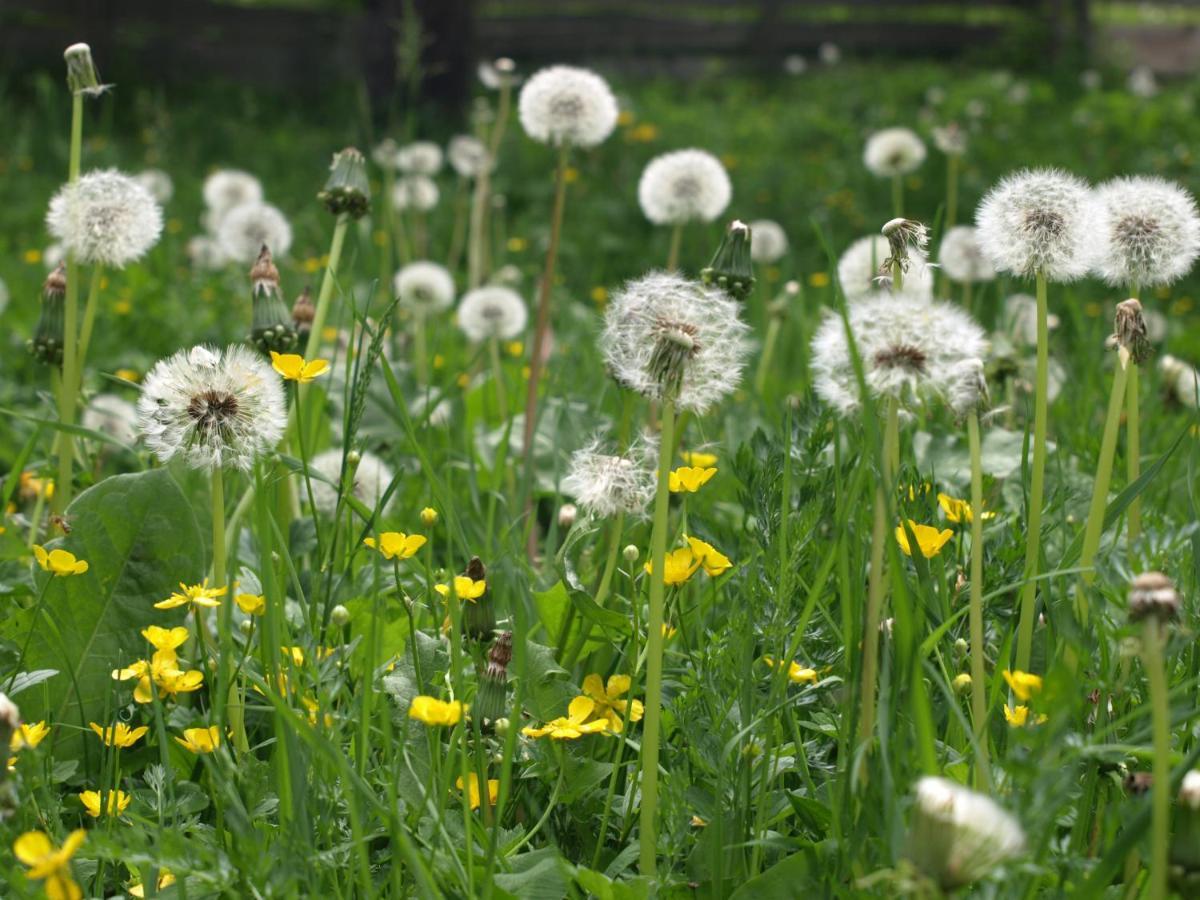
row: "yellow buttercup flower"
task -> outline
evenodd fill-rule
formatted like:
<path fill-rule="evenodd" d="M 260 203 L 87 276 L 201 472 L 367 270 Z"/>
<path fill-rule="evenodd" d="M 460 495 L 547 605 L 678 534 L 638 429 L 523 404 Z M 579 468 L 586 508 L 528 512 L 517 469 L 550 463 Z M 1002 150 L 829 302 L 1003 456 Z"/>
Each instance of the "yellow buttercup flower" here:
<path fill-rule="evenodd" d="M 815 669 L 801 666 L 798 662 L 793 660 L 789 663 L 787 674 L 790 681 L 797 684 L 816 684 L 819 680 L 819 676 Z M 763 658 L 764 662 L 770 667 L 775 668 L 776 664 L 772 657 L 767 656 Z"/>
<path fill-rule="evenodd" d="M 25 875 L 32 880 L 44 880 L 47 897 L 51 900 L 81 900 L 82 892 L 72 878 L 69 864 L 71 859 L 86 837 L 86 832 L 81 828 L 69 834 L 61 848 L 56 848 L 48 835 L 40 831 L 25 832 L 17 838 L 13 845 L 14 856 L 29 869 Z"/>
<path fill-rule="evenodd" d="M 298 354 L 281 354 L 271 350 L 272 367 L 282 378 L 303 384 L 308 383 L 326 372 L 329 367 L 328 361 L 323 359 L 308 361 Z"/>
<path fill-rule="evenodd" d="M 695 557 L 699 559 L 706 573 L 711 577 L 719 576 L 733 566 L 731 560 L 711 545 L 699 539 L 684 535 Z"/>
<path fill-rule="evenodd" d="M 698 491 L 700 487 L 707 483 L 718 471 L 715 467 L 684 466 L 671 471 L 668 478 L 669 490 L 674 493 L 685 492 L 692 493 Z"/>
<path fill-rule="evenodd" d="M 697 557 L 690 546 L 669 551 L 665 556 L 664 563 L 664 583 L 668 585 L 677 585 L 685 583 L 699 568 L 703 560 Z M 646 573 L 652 574 L 652 560 L 648 560 L 644 566 Z"/>
<path fill-rule="evenodd" d="M 973 511 L 969 502 L 965 500 L 954 498 L 944 493 L 937 494 L 938 502 L 945 514 L 948 521 L 958 524 L 962 523 L 969 524 L 973 522 Z M 982 516 L 983 522 L 995 517 L 995 513 L 991 511 L 985 511 Z"/>
<path fill-rule="evenodd" d="M 431 507 L 425 507 L 420 512 L 419 516 L 423 524 L 430 527 L 436 524 L 439 518 L 437 510 Z"/>
<path fill-rule="evenodd" d="M 124 748 L 128 748 L 132 746 L 149 731 L 147 726 L 140 726 L 132 729 L 124 723 L 118 723 L 106 729 L 93 721 L 89 726 L 99 737 L 106 746 Z"/>
<path fill-rule="evenodd" d="M 246 593 L 240 593 L 234 596 L 234 600 L 238 607 L 246 614 L 256 616 L 260 616 L 265 614 L 265 596 Z"/>
<path fill-rule="evenodd" d="M 153 688 L 157 687 L 160 699 L 182 692 L 191 692 L 199 689 L 203 683 L 203 673 L 198 670 L 180 670 L 176 650 L 188 639 L 188 630 L 183 627 L 165 629 L 158 626 L 150 626 L 141 632 L 156 649 L 150 660 L 138 660 L 126 668 L 113 670 L 112 677 L 116 680 L 138 679 L 133 695 L 136 702 L 145 704 L 153 701 Z"/>
<path fill-rule="evenodd" d="M 1040 692 L 1043 686 L 1043 679 L 1039 676 L 1027 672 L 1003 670 L 1002 674 L 1010 689 L 1019 701 L 1028 702 L 1032 696 Z"/>
<path fill-rule="evenodd" d="M 189 604 L 199 607 L 216 607 L 220 605 L 220 598 L 227 593 L 227 587 L 215 588 L 209 588 L 205 579 L 200 585 L 186 585 L 180 581 L 180 591 L 174 593 L 167 599 L 154 604 L 155 609 L 170 609 Z"/>
<path fill-rule="evenodd" d="M 49 733 L 50 729 L 45 721 L 40 721 L 36 723 L 22 723 L 13 733 L 10 740 L 10 750 L 15 752 L 25 748 L 36 748 Z"/>
<path fill-rule="evenodd" d="M 613 674 L 604 684 L 599 674 L 590 674 L 584 678 L 582 686 L 584 693 L 592 699 L 595 705 L 592 714 L 595 719 L 606 718 L 609 731 L 619 733 L 623 730 L 625 713 L 628 709 L 630 722 L 638 722 L 643 718 L 644 708 L 642 702 L 636 699 L 626 700 L 621 698 L 630 690 L 631 680 L 628 675 Z"/>
<path fill-rule="evenodd" d="M 608 725 L 608 721 L 605 717 L 588 721 L 595 708 L 595 701 L 590 697 L 581 695 L 574 698 L 569 704 L 567 716 L 558 718 L 541 727 L 527 726 L 521 732 L 528 737 L 539 738 L 547 735 L 554 740 L 574 740 L 584 735 L 604 731 Z"/>
<path fill-rule="evenodd" d="M 915 537 L 921 554 L 926 558 L 931 558 L 939 554 L 942 548 L 953 536 L 953 532 L 949 529 L 940 530 L 935 527 L 919 524 L 910 519 L 908 525 Z M 909 543 L 908 534 L 903 525 L 898 525 L 895 530 L 895 537 L 900 547 L 905 554 L 911 556 L 912 550 Z"/>
<path fill-rule="evenodd" d="M 176 878 L 172 873 L 165 869 L 160 869 L 157 881 L 157 888 L 159 892 L 176 883 Z M 145 888 L 141 883 L 128 887 L 125 891 L 133 897 L 140 898 L 145 898 Z"/>
<path fill-rule="evenodd" d="M 485 579 L 477 581 L 465 575 L 456 575 L 454 579 L 454 594 L 461 600 L 475 601 L 486 592 L 487 586 Z M 446 584 L 435 584 L 435 589 L 441 596 L 448 597 L 451 592 L 450 586 Z"/>
<path fill-rule="evenodd" d="M 414 534 L 410 535 L 399 532 L 383 532 L 377 540 L 369 537 L 364 539 L 363 543 L 367 546 L 378 550 L 387 560 L 398 559 L 403 560 L 411 557 L 428 541 L 424 536 Z"/>
<path fill-rule="evenodd" d="M 185 729 L 182 738 L 176 736 L 175 740 L 186 749 L 195 754 L 205 754 L 214 752 L 220 745 L 221 739 L 217 725 L 207 727 L 200 727 Z"/>
<path fill-rule="evenodd" d="M 61 549 L 47 551 L 41 546 L 35 544 L 32 548 L 37 562 L 41 569 L 50 573 L 54 576 L 66 576 L 79 575 L 88 571 L 89 565 L 86 561 L 77 559 L 71 552 Z"/>
<path fill-rule="evenodd" d="M 680 458 L 690 467 L 705 469 L 714 467 L 718 460 L 717 454 L 698 451 L 680 451 Z"/>
<path fill-rule="evenodd" d="M 1014 728 L 1026 726 L 1029 719 L 1029 708 L 1024 705 L 1017 705 L 1014 710 L 1005 703 L 1003 709 L 1006 722 Z M 1034 724 L 1043 724 L 1047 719 L 1047 715 L 1037 715 L 1034 720 Z"/>
<path fill-rule="evenodd" d="M 469 772 L 469 787 L 468 796 L 470 808 L 474 810 L 478 808 L 481 800 L 477 773 Z M 497 801 L 500 783 L 497 779 L 487 779 L 488 805 L 493 807 Z M 461 791 L 463 787 L 463 780 L 461 776 L 456 779 L 456 787 Z"/>
<path fill-rule="evenodd" d="M 463 712 L 463 704 L 459 701 L 442 701 L 430 696 L 421 695 L 413 698 L 408 711 L 408 716 L 431 726 L 454 725 L 462 720 Z"/>
<path fill-rule="evenodd" d="M 111 815 L 123 813 L 129 805 L 132 799 L 131 795 L 123 791 L 117 790 L 107 792 L 107 814 Z M 79 797 L 86 811 L 94 818 L 99 818 L 101 814 L 102 797 L 99 791 L 88 790 L 79 793 Z"/>

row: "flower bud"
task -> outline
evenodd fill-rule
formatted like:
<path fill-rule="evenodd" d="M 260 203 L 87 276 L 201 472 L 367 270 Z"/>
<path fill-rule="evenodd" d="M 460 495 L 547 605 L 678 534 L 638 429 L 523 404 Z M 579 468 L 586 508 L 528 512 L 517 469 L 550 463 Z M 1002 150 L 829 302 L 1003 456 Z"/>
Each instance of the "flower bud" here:
<path fill-rule="evenodd" d="M 310 286 L 306 285 L 294 304 L 291 313 L 293 325 L 300 341 L 306 341 L 311 332 L 311 328 L 315 315 L 315 305 L 312 299 Z"/>
<path fill-rule="evenodd" d="M 954 642 L 954 648 L 955 654 L 958 659 L 962 659 L 966 657 L 969 651 L 969 645 L 966 639 L 960 638 Z"/>
<path fill-rule="evenodd" d="M 506 717 L 502 717 L 495 720 L 492 727 L 494 732 L 497 736 L 502 737 L 506 735 L 510 726 L 510 720 Z"/>
<path fill-rule="evenodd" d="M 577 516 L 577 508 L 575 504 L 571 503 L 566 503 L 559 507 L 558 516 L 558 523 L 561 529 L 568 529 L 575 523 Z"/>
<path fill-rule="evenodd" d="M 359 219 L 369 210 L 370 190 L 366 170 L 365 158 L 356 148 L 348 147 L 333 156 L 328 179 L 317 197 L 333 215 L 348 214 L 351 218 Z"/>
<path fill-rule="evenodd" d="M 972 684 L 971 674 L 963 672 L 956 676 L 953 680 L 952 685 L 955 692 L 960 695 L 965 695 L 970 691 Z"/>
<path fill-rule="evenodd" d="M 481 596 L 472 601 L 468 600 L 463 602 L 463 630 L 469 639 L 484 641 L 490 639 L 495 629 L 496 619 L 490 584 Z M 478 557 L 473 557 L 468 564 L 464 574 L 474 581 L 486 581 L 486 568 Z"/>
<path fill-rule="evenodd" d="M 743 300 L 749 295 L 755 283 L 750 252 L 751 228 L 739 220 L 735 220 L 729 227 L 709 265 L 700 272 L 702 282 L 722 289 L 733 298 Z"/>
<path fill-rule="evenodd" d="M 626 562 L 631 564 L 637 561 L 642 553 L 636 545 L 630 544 L 623 548 L 623 557 Z"/>
<path fill-rule="evenodd" d="M 66 289 L 66 266 L 60 262 L 48 276 L 43 286 L 41 312 L 34 335 L 27 344 L 28 349 L 35 358 L 48 365 L 61 366 L 64 342 L 64 300 Z"/>
<path fill-rule="evenodd" d="M 335 627 L 342 628 L 350 622 L 351 616 L 350 611 L 343 605 L 339 604 L 334 606 L 330 613 L 330 621 Z"/>
<path fill-rule="evenodd" d="M 1129 616 L 1131 621 L 1138 622 L 1152 617 L 1164 624 L 1179 617 L 1180 599 L 1173 583 L 1167 576 L 1160 572 L 1147 572 L 1136 576 L 1130 586 L 1128 597 Z"/>
<path fill-rule="evenodd" d="M 249 341 L 266 355 L 271 352 L 290 353 L 296 349 L 298 342 L 297 334 L 281 295 L 279 273 L 273 262 L 269 248 L 264 244 L 250 272 L 252 287 L 252 326 Z"/>
<path fill-rule="evenodd" d="M 511 661 L 512 649 L 512 633 L 507 631 L 499 635 L 489 651 L 488 661 L 480 675 L 480 682 L 472 712 L 477 716 L 484 727 L 488 728 L 507 711 L 507 665 Z"/>
<path fill-rule="evenodd" d="M 1117 304 L 1114 322 L 1114 332 L 1109 340 L 1118 350 L 1123 368 L 1129 360 L 1139 366 L 1148 359 L 1152 351 L 1152 347 L 1148 337 L 1142 306 L 1137 299 L 1131 298 Z"/>
<path fill-rule="evenodd" d="M 252 632 L 254 628 L 254 624 L 251 618 L 245 618 L 238 623 L 239 629 L 243 635 L 249 636 Z"/>
<path fill-rule="evenodd" d="M 85 43 L 77 43 L 68 47 L 64 52 L 64 59 L 67 69 L 67 82 L 71 93 L 75 95 L 82 94 L 90 96 L 98 96 L 109 87 L 100 83 L 89 45 Z"/>
<path fill-rule="evenodd" d="M 431 507 L 426 507 L 421 510 L 419 515 L 422 523 L 428 527 L 432 527 L 438 522 L 439 516 L 437 510 Z"/>

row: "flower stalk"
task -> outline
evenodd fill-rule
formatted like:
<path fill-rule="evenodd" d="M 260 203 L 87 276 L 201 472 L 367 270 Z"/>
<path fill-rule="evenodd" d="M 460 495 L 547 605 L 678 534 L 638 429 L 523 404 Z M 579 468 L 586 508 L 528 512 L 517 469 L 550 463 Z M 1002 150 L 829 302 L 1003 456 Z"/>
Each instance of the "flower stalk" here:
<path fill-rule="evenodd" d="M 985 790 L 990 783 L 990 772 L 987 730 L 987 711 L 984 656 L 985 652 L 983 618 L 983 506 L 981 442 L 978 412 L 972 408 L 967 417 L 968 437 L 971 466 L 971 538 L 969 616 L 972 719 L 976 746 L 976 760 L 975 783 L 978 790 Z"/>

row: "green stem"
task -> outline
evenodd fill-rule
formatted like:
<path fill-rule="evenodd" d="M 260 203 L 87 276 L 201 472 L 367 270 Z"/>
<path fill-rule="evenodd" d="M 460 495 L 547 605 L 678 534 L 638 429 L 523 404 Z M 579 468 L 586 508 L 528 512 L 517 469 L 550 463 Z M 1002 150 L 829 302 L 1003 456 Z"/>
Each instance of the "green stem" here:
<path fill-rule="evenodd" d="M 948 155 L 947 163 L 946 212 L 943 233 L 954 226 L 956 222 L 958 195 L 959 156 L 955 155 Z"/>
<path fill-rule="evenodd" d="M 903 175 L 897 174 L 892 176 L 892 185 L 891 183 L 892 196 L 893 216 L 898 218 L 903 215 L 903 209 L 904 201 Z"/>
<path fill-rule="evenodd" d="M 82 377 L 95 320 L 97 304 L 103 272 L 103 266 L 97 263 L 93 267 L 88 296 L 86 302 L 77 353 L 76 376 L 82 383 Z"/>
<path fill-rule="evenodd" d="M 1016 670 L 1029 671 L 1035 615 L 1036 585 L 1039 563 L 1046 454 L 1048 370 L 1048 329 L 1047 284 L 1045 274 L 1039 270 L 1037 274 L 1037 358 L 1035 388 L 1035 414 L 1032 453 L 1032 476 L 1027 515 L 1027 540 L 1024 570 L 1024 583 L 1020 596 L 1016 659 Z"/>
<path fill-rule="evenodd" d="M 1162 651 L 1165 640 L 1165 634 L 1157 618 L 1151 616 L 1146 620 L 1143 638 L 1143 661 L 1147 675 L 1152 714 L 1153 760 L 1152 810 L 1151 823 L 1150 894 L 1151 900 L 1163 900 L 1167 894 L 1168 859 L 1171 777 L 1170 742 L 1170 714 L 1167 682 Z"/>
<path fill-rule="evenodd" d="M 243 716 L 230 681 L 233 655 L 232 630 L 232 598 L 226 595 L 217 611 L 217 618 L 219 643 L 217 688 L 212 698 L 216 722 L 223 733 L 227 719 L 238 749 L 248 749 Z M 210 476 L 212 528 L 212 569 L 213 587 L 219 589 L 227 586 L 225 497 L 223 470 L 218 467 L 213 469 Z M 235 698 L 234 709 L 227 711 L 227 693 Z"/>
<path fill-rule="evenodd" d="M 658 769 L 661 717 L 663 655 L 664 639 L 662 629 L 664 617 L 665 561 L 668 533 L 669 501 L 669 476 L 675 419 L 674 397 L 667 396 L 662 404 L 657 488 L 651 537 L 651 565 L 647 630 L 647 656 L 645 706 L 641 763 L 642 781 L 642 801 L 640 813 L 640 870 L 642 875 L 652 879 L 656 877 L 658 827 Z"/>
<path fill-rule="evenodd" d="M 1092 585 L 1096 576 L 1093 565 L 1101 539 L 1120 421 L 1120 415 L 1125 395 L 1126 383 L 1130 369 L 1136 370 L 1136 366 L 1127 367 L 1119 362 L 1114 375 L 1088 516 L 1079 564 L 1083 571 L 1081 577 L 1084 585 Z M 1086 595 L 1082 591 L 1078 594 L 1081 605 L 1081 621 L 1086 622 Z"/>
<path fill-rule="evenodd" d="M 666 267 L 668 271 L 675 271 L 678 267 L 679 258 L 681 250 L 683 223 L 677 223 L 672 227 L 667 263 Z"/>
<path fill-rule="evenodd" d="M 601 607 L 605 604 L 616 568 L 624 522 L 624 511 L 615 516 L 610 527 L 608 551 L 602 575 L 593 599 L 597 606 Z M 568 671 L 572 669 L 591 634 L 591 622 L 585 622 L 566 656 L 563 665 Z"/>
<path fill-rule="evenodd" d="M 337 217 L 331 242 L 328 262 L 320 288 L 308 342 L 305 349 L 305 358 L 311 360 L 318 357 L 322 340 L 322 333 L 328 314 L 345 237 L 350 219 L 348 213 L 342 213 Z"/>
<path fill-rule="evenodd" d="M 783 317 L 779 315 L 771 315 L 764 340 L 764 346 L 755 380 L 755 390 L 759 397 L 763 397 L 769 372 L 773 358 L 774 352 L 783 323 Z"/>
<path fill-rule="evenodd" d="M 429 380 L 427 357 L 427 342 L 426 317 L 423 312 L 416 312 L 414 316 L 414 366 L 418 385 L 426 385 Z"/>
<path fill-rule="evenodd" d="M 1140 475 L 1140 410 L 1139 365 L 1133 361 L 1129 368 L 1127 390 L 1126 436 L 1127 446 L 1127 484 L 1133 484 Z M 1127 515 L 1129 552 L 1132 556 L 1134 544 L 1139 540 L 1141 529 L 1141 497 L 1134 497 L 1129 504 Z"/>
<path fill-rule="evenodd" d="M 500 90 L 496 119 L 489 140 L 490 165 L 484 168 L 476 180 L 471 212 L 467 253 L 468 259 L 468 288 L 473 289 L 481 284 L 485 275 L 487 258 L 486 244 L 491 171 L 495 168 L 511 109 L 511 79 L 505 78 Z"/>
<path fill-rule="evenodd" d="M 985 653 L 983 619 L 983 496 L 980 430 L 977 412 L 971 411 L 968 416 L 968 434 L 971 462 L 971 505 L 970 610 L 969 615 L 972 718 L 976 745 L 976 788 L 986 790 L 990 783 L 989 756 L 987 733 L 987 712 L 984 657 Z"/>
<path fill-rule="evenodd" d="M 495 395 L 497 408 L 500 414 L 500 421 L 502 422 L 508 419 L 510 413 L 498 338 L 492 337 L 488 342 L 489 355 L 492 368 L 492 376 L 495 387 Z"/>

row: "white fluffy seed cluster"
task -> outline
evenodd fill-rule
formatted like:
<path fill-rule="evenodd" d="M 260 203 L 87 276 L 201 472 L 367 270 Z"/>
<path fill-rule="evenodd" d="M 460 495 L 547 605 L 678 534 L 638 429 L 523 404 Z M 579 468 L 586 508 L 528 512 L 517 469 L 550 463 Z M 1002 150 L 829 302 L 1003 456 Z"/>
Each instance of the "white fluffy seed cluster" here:
<path fill-rule="evenodd" d="M 1170 354 L 1166 354 L 1159 358 L 1159 369 L 1162 374 L 1165 388 L 1172 399 L 1184 406 L 1190 408 L 1200 408 L 1200 371 L 1188 363 Z"/>
<path fill-rule="evenodd" d="M 491 154 L 482 140 L 470 135 L 457 135 L 450 140 L 447 149 L 447 157 L 451 166 L 461 178 L 475 178 L 491 169 Z"/>
<path fill-rule="evenodd" d="M 271 204 L 258 202 L 242 204 L 232 209 L 221 218 L 216 234 L 217 247 L 226 259 L 241 264 L 252 264 L 265 244 L 277 258 L 286 255 L 292 243 L 293 235 L 290 223 L 280 210 Z"/>
<path fill-rule="evenodd" d="M 116 170 L 101 170 L 87 173 L 74 182 L 62 186 L 51 200 L 46 218 L 48 230 L 80 262 L 119 268 L 142 257 L 159 240 L 163 225 L 161 208 L 148 189 L 135 179 Z"/>
<path fill-rule="evenodd" d="M 174 184 L 169 174 L 160 169 L 152 168 L 141 171 L 133 177 L 145 187 L 160 205 L 165 205 L 172 197 L 174 193 Z"/>
<path fill-rule="evenodd" d="M 1154 286 L 1170 284 L 1187 274 L 1200 251 L 1200 218 L 1193 197 L 1178 185 L 1157 177 L 1135 176 L 1114 179 L 1099 186 L 1095 194 L 1105 212 L 1104 225 L 1098 236 L 1100 245 L 1096 254 L 1095 272 L 1111 286 Z"/>
<path fill-rule="evenodd" d="M 326 480 L 311 477 L 312 501 L 318 513 L 327 518 L 335 514 L 340 490 L 335 486 L 340 484 L 344 450 L 337 448 L 320 453 L 311 460 L 311 468 Z M 375 510 L 394 477 L 393 470 L 375 454 L 364 451 L 359 454 L 360 458 L 353 477 L 352 488 L 354 497 L 371 510 Z"/>
<path fill-rule="evenodd" d="M 401 306 L 423 315 L 439 312 L 452 307 L 455 297 L 455 284 L 450 272 L 442 265 L 429 261 L 421 260 L 410 263 L 398 271 L 394 278 L 394 287 Z"/>
<path fill-rule="evenodd" d="M 924 143 L 914 131 L 904 127 L 892 127 L 873 133 L 868 139 L 864 147 L 863 160 L 865 166 L 873 174 L 879 177 L 890 177 L 909 174 L 917 169 L 926 158 L 926 148 Z"/>
<path fill-rule="evenodd" d="M 663 343 L 686 339 L 690 349 L 680 366 L 676 404 L 679 408 L 701 414 L 733 392 L 739 384 L 749 351 L 748 328 L 740 318 L 740 305 L 723 292 L 671 273 L 653 272 L 630 282 L 612 296 L 606 310 L 600 346 L 610 372 L 621 385 L 656 400 L 663 400 L 665 384 L 658 367 Z"/>
<path fill-rule="evenodd" d="M 211 471 L 222 467 L 249 470 L 258 458 L 271 451 L 283 435 L 288 421 L 282 380 L 257 352 L 243 345 L 233 345 L 222 350 L 200 345 L 160 360 L 146 376 L 137 406 L 139 427 L 150 450 L 164 463 L 179 457 L 191 468 Z"/>
<path fill-rule="evenodd" d="M 840 257 L 837 268 L 838 279 L 847 301 L 854 302 L 883 294 L 895 297 L 890 288 L 881 286 L 880 279 L 882 266 L 892 253 L 888 239 L 880 234 L 863 236 L 849 246 Z M 933 271 L 922 253 L 913 249 L 909 249 L 909 269 L 904 275 L 898 296 L 929 300 L 932 296 L 933 282 Z"/>
<path fill-rule="evenodd" d="M 732 197 L 732 186 L 725 168 L 715 156 L 703 150 L 693 148 L 663 154 L 650 161 L 644 169 L 638 184 L 638 200 L 646 218 L 656 225 L 673 225 L 696 221 L 711 222 L 725 211 Z"/>
<path fill-rule="evenodd" d="M 602 443 L 597 440 L 572 454 L 568 472 L 561 484 L 562 493 L 572 497 L 585 512 L 596 517 L 610 517 L 617 514 L 642 515 L 654 496 L 656 485 L 653 465 L 651 461 L 652 449 L 646 441 L 635 442 L 624 454 L 606 453 Z"/>
<path fill-rule="evenodd" d="M 938 264 L 949 279 L 959 283 L 978 283 L 992 281 L 996 276 L 996 271 L 990 259 L 983 251 L 979 243 L 977 231 L 973 226 L 961 225 L 948 229 L 942 238 L 938 254 Z"/>
<path fill-rule="evenodd" d="M 789 245 L 786 233 L 780 224 L 772 220 L 761 219 L 753 221 L 749 224 L 751 231 L 751 257 L 754 262 L 762 264 L 773 264 L 783 258 L 788 251 Z"/>
<path fill-rule="evenodd" d="M 133 444 L 137 437 L 137 411 L 134 404 L 115 394 L 101 393 L 92 397 L 83 413 L 82 421 L 83 427 L 100 433 L 128 446 Z"/>
<path fill-rule="evenodd" d="M 524 331 L 528 316 L 527 306 L 521 296 L 510 288 L 499 285 L 487 285 L 468 292 L 461 300 L 457 312 L 458 326 L 472 342 L 480 342 L 491 339 L 509 340 L 518 336 Z"/>
<path fill-rule="evenodd" d="M 615 128 L 618 115 L 617 102 L 605 80 L 590 70 L 571 66 L 555 65 L 536 72 L 522 87 L 518 103 L 518 113 L 521 124 L 527 135 L 538 142 L 559 146 L 566 144 L 583 147 L 592 147 L 604 141 Z"/>
<path fill-rule="evenodd" d="M 968 314 L 952 304 L 907 296 L 881 295 L 850 304 L 848 312 L 849 323 L 864 370 L 866 386 L 875 399 L 894 399 L 907 408 L 934 401 L 954 403 L 963 387 L 961 380 L 971 372 L 965 366 L 966 362 L 983 358 L 989 348 L 983 331 Z M 859 387 L 841 316 L 829 313 L 822 322 L 812 340 L 812 367 L 816 394 L 841 415 L 855 415 L 860 407 Z"/>
<path fill-rule="evenodd" d="M 400 171 L 410 175 L 417 175 L 430 177 L 436 175 L 441 170 L 443 163 L 443 155 L 441 147 L 432 141 L 415 141 L 399 148 L 396 153 L 395 164 Z"/>
<path fill-rule="evenodd" d="M 392 190 L 392 202 L 395 210 L 402 210 L 413 209 L 422 212 L 428 211 L 437 206 L 440 198 L 440 192 L 436 183 L 432 178 L 424 175 L 409 175 L 396 180 Z"/>
<path fill-rule="evenodd" d="M 1002 863 L 1019 855 L 1025 848 L 1025 835 L 1018 821 L 989 797 L 945 778 L 926 776 L 918 781 L 915 790 L 916 795 L 909 835 L 907 855 L 921 871 L 948 891 L 967 885 L 985 876 Z"/>
<path fill-rule="evenodd" d="M 1055 169 L 1023 170 L 1006 177 L 985 196 L 976 213 L 977 234 L 980 246 L 996 270 L 1022 277 L 1031 277 L 1041 271 L 1049 281 L 1063 282 L 1075 280 L 1088 274 L 1095 262 L 1100 236 L 1107 227 L 1104 208 L 1084 181 L 1071 174 Z"/>
<path fill-rule="evenodd" d="M 244 171 L 231 169 L 222 169 L 214 172 L 205 179 L 202 190 L 204 202 L 208 211 L 216 215 L 217 220 L 226 213 L 236 207 L 248 203 L 259 203 L 263 201 L 264 195 L 262 184 L 256 177 Z"/>

